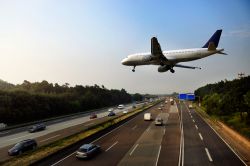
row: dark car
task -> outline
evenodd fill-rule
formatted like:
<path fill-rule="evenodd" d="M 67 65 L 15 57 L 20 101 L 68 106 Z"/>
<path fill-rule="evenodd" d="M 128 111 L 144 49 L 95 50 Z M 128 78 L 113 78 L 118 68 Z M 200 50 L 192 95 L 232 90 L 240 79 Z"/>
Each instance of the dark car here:
<path fill-rule="evenodd" d="M 78 149 L 76 153 L 76 157 L 82 159 L 86 159 L 92 157 L 101 151 L 101 150 L 100 146 L 92 144 L 85 144 L 83 145 Z"/>
<path fill-rule="evenodd" d="M 98 117 L 97 116 L 96 114 L 91 114 L 90 117 L 90 119 L 94 119 Z"/>
<path fill-rule="evenodd" d="M 40 124 L 33 125 L 31 128 L 30 127 L 28 131 L 31 133 L 33 132 L 42 131 L 40 130 L 45 130 L 46 128 L 45 124 L 42 123 Z"/>
<path fill-rule="evenodd" d="M 113 112 L 109 112 L 108 116 L 114 116 L 117 115 Z"/>
<path fill-rule="evenodd" d="M 15 146 L 8 150 L 8 155 L 12 156 L 21 154 L 26 151 L 30 150 L 34 150 L 37 146 L 37 142 L 33 139 L 26 139 L 28 140 L 24 140 L 16 144 Z"/>

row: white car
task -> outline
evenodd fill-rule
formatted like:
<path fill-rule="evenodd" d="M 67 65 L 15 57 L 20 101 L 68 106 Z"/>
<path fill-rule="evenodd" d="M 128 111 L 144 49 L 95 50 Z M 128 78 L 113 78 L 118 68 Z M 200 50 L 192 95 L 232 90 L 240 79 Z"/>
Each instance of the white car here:
<path fill-rule="evenodd" d="M 161 117 L 157 117 L 155 121 L 155 125 L 157 126 L 158 125 L 163 125 L 163 119 Z"/>
<path fill-rule="evenodd" d="M 118 109 L 124 109 L 124 105 L 120 104 L 122 105 L 118 105 Z"/>
<path fill-rule="evenodd" d="M 113 110 L 115 109 L 112 108 L 108 109 L 108 112 L 113 112 Z"/>
<path fill-rule="evenodd" d="M 127 114 L 128 112 L 128 110 L 125 110 L 124 109 L 123 114 Z"/>
<path fill-rule="evenodd" d="M 191 109 L 193 108 L 193 105 L 191 104 L 190 103 L 188 107 Z"/>

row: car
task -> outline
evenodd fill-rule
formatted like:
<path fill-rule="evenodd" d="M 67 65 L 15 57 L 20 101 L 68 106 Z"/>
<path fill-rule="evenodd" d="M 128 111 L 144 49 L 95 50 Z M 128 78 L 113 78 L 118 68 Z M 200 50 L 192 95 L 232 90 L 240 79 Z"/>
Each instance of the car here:
<path fill-rule="evenodd" d="M 76 158 L 81 159 L 85 159 L 90 158 L 94 156 L 101 151 L 101 150 L 100 146 L 92 144 L 85 144 L 83 145 L 77 150 L 76 154 Z"/>
<path fill-rule="evenodd" d="M 136 108 L 136 105 L 133 105 L 132 108 Z"/>
<path fill-rule="evenodd" d="M 108 116 L 114 116 L 117 115 L 113 112 L 109 112 Z"/>
<path fill-rule="evenodd" d="M 124 109 L 124 105 L 121 104 L 120 106 L 119 104 L 117 108 L 120 109 Z"/>
<path fill-rule="evenodd" d="M 162 110 L 162 108 L 160 107 L 158 107 L 158 110 Z"/>
<path fill-rule="evenodd" d="M 188 107 L 191 109 L 193 108 L 193 105 L 191 104 L 190 103 Z"/>
<path fill-rule="evenodd" d="M 113 112 L 113 110 L 115 109 L 112 108 L 108 109 L 108 112 Z"/>
<path fill-rule="evenodd" d="M 40 123 L 40 124 L 33 125 L 32 127 L 27 130 L 31 133 L 44 130 L 46 129 L 46 125 L 44 123 Z"/>
<path fill-rule="evenodd" d="M 128 112 L 128 110 L 125 110 L 124 109 L 123 114 L 127 114 Z"/>
<path fill-rule="evenodd" d="M 8 150 L 8 154 L 9 156 L 13 156 L 21 154 L 26 151 L 30 150 L 34 150 L 37 146 L 37 142 L 33 139 L 26 139 L 28 140 L 24 140 L 16 144 L 15 146 Z"/>
<path fill-rule="evenodd" d="M 93 119 L 97 118 L 97 115 L 94 113 L 90 115 L 90 119 Z"/>
<path fill-rule="evenodd" d="M 163 125 L 163 119 L 161 117 L 157 117 L 155 120 L 155 125 Z"/>

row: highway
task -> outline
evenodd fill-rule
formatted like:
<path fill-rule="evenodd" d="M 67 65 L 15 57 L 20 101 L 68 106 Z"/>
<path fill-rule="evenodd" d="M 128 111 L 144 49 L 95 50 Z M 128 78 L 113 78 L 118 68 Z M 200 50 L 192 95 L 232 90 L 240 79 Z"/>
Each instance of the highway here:
<path fill-rule="evenodd" d="M 82 165 L 84 162 L 84 165 L 103 165 L 107 166 L 114 165 L 153 165 L 157 164 L 164 165 L 166 164 L 171 165 L 173 164 L 177 166 L 179 157 L 179 140 L 180 134 L 178 112 L 176 107 L 171 107 L 170 109 L 170 104 L 164 106 L 162 111 L 158 109 L 159 105 L 153 107 L 146 111 L 152 113 L 153 119 L 160 115 L 164 120 L 164 126 L 155 126 L 153 121 L 143 121 L 143 113 L 141 113 L 134 118 L 108 133 L 100 137 L 96 138 L 91 141 L 93 143 L 101 146 L 102 150 L 101 154 L 90 160 L 85 160 L 85 161 L 76 159 L 75 152 L 79 147 L 76 147 L 66 154 L 56 156 L 39 164 L 40 165 Z M 171 140 L 167 139 L 169 132 L 173 130 L 176 130 L 171 134 L 170 138 L 175 138 L 175 140 Z M 170 157 L 164 157 L 167 153 Z M 173 145 L 169 145 L 173 142 L 176 143 Z M 167 143 L 166 140 L 170 140 Z"/>
<path fill-rule="evenodd" d="M 177 105 L 180 111 L 182 120 L 183 127 L 183 131 L 184 135 L 183 136 L 184 144 L 181 146 L 184 151 L 183 156 L 182 155 L 183 160 L 182 161 L 184 165 L 217 165 L 238 166 L 245 165 L 243 161 L 233 152 L 208 124 L 196 113 L 194 109 L 189 109 L 186 104 L 182 102 Z"/>
<path fill-rule="evenodd" d="M 56 166 L 79 165 L 105 166 L 116 165 L 123 166 L 130 165 L 134 166 L 143 165 L 147 166 L 158 165 L 179 165 L 234 165 L 240 166 L 245 164 L 226 144 L 215 132 L 193 109 L 189 109 L 184 102 L 173 105 L 168 104 L 164 106 L 162 111 L 158 109 L 159 105 L 153 107 L 145 112 L 151 112 L 154 118 L 161 116 L 164 120 L 164 126 L 155 126 L 153 121 L 143 121 L 143 113 L 142 113 L 118 127 L 107 133 L 87 141 L 84 143 L 93 143 L 101 146 L 102 152 L 93 158 L 86 160 L 80 160 L 75 158 L 75 152 L 78 148 L 77 146 L 62 154 L 58 154 L 38 164 L 39 165 L 51 165 Z"/>
<path fill-rule="evenodd" d="M 7 154 L 8 149 L 10 149 L 13 145 L 22 140 L 27 139 L 33 138 L 37 140 L 39 146 L 44 145 L 61 138 L 65 137 L 90 126 L 97 122 L 97 121 L 107 117 L 108 111 L 107 113 L 108 108 L 104 109 L 101 109 L 95 112 L 97 114 L 98 118 L 92 120 L 88 118 L 91 113 L 82 114 L 77 116 L 72 116 L 65 118 L 49 121 L 44 123 L 48 126 L 47 127 L 46 130 L 38 132 L 33 133 L 29 133 L 27 130 L 29 126 L 5 131 L 0 134 L 0 161 L 3 161 L 11 157 Z M 124 109 L 114 109 L 114 112 L 118 114 L 125 110 L 129 110 L 132 108 L 132 104 L 128 104 L 127 106 L 126 104 Z M 136 105 L 139 106 L 140 104 Z"/>

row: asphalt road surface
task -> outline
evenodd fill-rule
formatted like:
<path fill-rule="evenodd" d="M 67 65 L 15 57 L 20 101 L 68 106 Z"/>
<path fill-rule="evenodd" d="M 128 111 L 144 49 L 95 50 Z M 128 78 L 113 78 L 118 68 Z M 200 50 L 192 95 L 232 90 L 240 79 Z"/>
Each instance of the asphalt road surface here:
<path fill-rule="evenodd" d="M 183 102 L 172 105 L 169 103 L 162 106 L 160 104 L 149 109 L 145 112 L 151 112 L 154 119 L 158 116 L 162 117 L 164 120 L 164 126 L 155 126 L 154 121 L 144 121 L 143 116 L 144 112 L 138 115 L 114 129 L 85 143 L 93 143 L 101 146 L 103 152 L 88 160 L 80 160 L 75 157 L 75 153 L 79 146 L 50 157 L 37 165 L 67 166 L 72 165 L 110 166 L 117 165 L 124 166 L 128 165 L 136 166 L 141 165 L 150 166 L 183 165 L 200 165 L 204 166 L 209 165 L 231 165 L 238 166 L 245 165 L 244 163 L 231 149 L 216 133 L 193 109 L 189 109 Z M 161 106 L 162 110 L 157 109 Z"/>
<path fill-rule="evenodd" d="M 89 160 L 82 160 L 76 159 L 75 155 L 75 151 L 70 151 L 67 155 L 59 156 L 58 155 L 53 159 L 48 162 L 41 163 L 40 165 L 86 165 L 91 165 L 96 166 L 100 165 L 104 166 L 117 165 L 176 165 L 178 164 L 180 144 L 180 137 L 179 118 L 177 108 L 176 106 L 171 106 L 171 108 L 169 103 L 168 105 L 164 105 L 162 110 L 159 110 L 160 105 L 155 106 L 145 112 L 151 112 L 154 119 L 158 116 L 162 117 L 164 121 L 163 126 L 155 126 L 154 121 L 144 121 L 143 117 L 144 113 L 138 115 L 124 124 L 106 134 L 101 137 L 97 138 L 90 142 L 101 146 L 102 150 L 100 154 Z M 170 155 L 167 157 L 164 155 Z"/>
<path fill-rule="evenodd" d="M 37 140 L 39 146 L 44 145 L 56 140 L 67 136 L 77 132 L 78 131 L 88 127 L 92 125 L 98 121 L 98 119 L 106 118 L 108 113 L 107 110 L 109 109 L 101 109 L 97 112 L 94 112 L 97 114 L 98 118 L 93 120 L 89 118 L 90 113 L 83 114 L 78 116 L 73 116 L 65 118 L 50 121 L 45 123 L 47 125 L 46 130 L 40 131 L 41 132 L 30 133 L 27 131 L 28 127 L 22 127 L 19 129 L 13 129 L 8 131 L 4 131 L 2 135 L 0 135 L 0 161 L 3 161 L 7 159 L 11 158 L 7 153 L 8 149 L 9 149 L 15 144 L 25 139 L 30 139 L 32 138 Z M 130 105 L 126 105 L 124 109 L 114 109 L 114 112 L 118 114 L 125 110 L 129 110 L 132 108 L 132 104 L 128 104 Z"/>
<path fill-rule="evenodd" d="M 182 157 L 184 165 L 217 165 L 238 166 L 245 165 L 241 159 L 234 153 L 216 133 L 193 109 L 189 109 L 185 103 L 181 102 L 178 106 L 181 114 L 180 117 L 182 118 L 183 130 L 183 139 L 184 144 L 182 144 L 182 148 L 184 152 Z"/>

